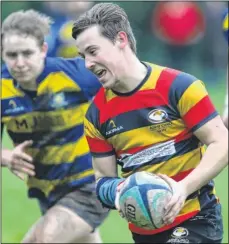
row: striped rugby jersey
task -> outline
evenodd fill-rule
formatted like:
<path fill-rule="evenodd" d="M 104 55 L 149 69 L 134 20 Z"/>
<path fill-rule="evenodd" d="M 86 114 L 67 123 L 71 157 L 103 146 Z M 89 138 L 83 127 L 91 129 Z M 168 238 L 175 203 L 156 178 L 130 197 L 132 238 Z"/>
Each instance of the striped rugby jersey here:
<path fill-rule="evenodd" d="M 96 77 L 89 71 L 85 68 L 83 59 L 78 58 L 74 59 L 52 58 L 47 58 L 45 62 L 45 67 L 42 73 L 37 80 L 38 87 L 36 96 L 32 98 L 18 86 L 17 82 L 13 79 L 6 68 L 2 68 L 2 73 L 1 120 L 5 127 L 15 146 L 18 144 L 30 139 L 34 141 L 33 146 L 26 151 L 33 157 L 35 168 L 36 177 L 29 177 L 28 182 L 29 192 L 29 196 L 41 199 L 47 201 L 51 205 L 56 201 L 58 196 L 70 191 L 74 188 L 95 180 L 89 148 L 84 132 L 83 119 L 91 99 L 99 89 L 100 85 Z"/>
<path fill-rule="evenodd" d="M 85 126 L 86 134 L 93 157 L 104 157 L 112 155 L 116 155 L 118 164 L 122 166 L 122 175 L 124 178 L 137 171 L 146 171 L 165 174 L 177 181 L 179 181 L 185 177 L 199 164 L 205 149 L 199 140 L 192 133 L 213 118 L 218 115 L 210 99 L 203 83 L 195 77 L 183 72 L 164 67 L 158 66 L 153 64 L 145 63 L 148 69 L 148 72 L 145 78 L 135 90 L 129 93 L 122 94 L 101 88 L 97 94 L 93 102 L 88 109 L 85 120 Z M 194 193 L 187 198 L 185 205 L 172 225 L 152 231 L 143 230 L 130 223 L 130 230 L 140 234 L 153 234 L 170 228 L 197 214 L 201 209 L 218 201 L 215 195 L 214 183 L 211 181 L 197 192 Z"/>

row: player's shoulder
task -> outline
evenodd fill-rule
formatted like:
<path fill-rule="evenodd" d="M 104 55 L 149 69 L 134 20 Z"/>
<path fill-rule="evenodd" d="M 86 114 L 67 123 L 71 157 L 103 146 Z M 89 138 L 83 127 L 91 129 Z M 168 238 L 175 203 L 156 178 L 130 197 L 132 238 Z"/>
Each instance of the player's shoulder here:
<path fill-rule="evenodd" d="M 163 89 L 184 89 L 191 85 L 194 82 L 200 79 L 197 78 L 197 77 L 189 73 L 187 73 L 183 71 L 171 68 L 170 67 L 156 66 L 158 70 L 159 68 L 160 70 L 160 75 L 159 75 L 157 80 L 156 89 L 160 90 Z"/>
<path fill-rule="evenodd" d="M 46 69 L 52 72 L 58 71 L 67 72 L 65 73 L 81 71 L 84 69 L 85 69 L 85 63 L 83 59 L 81 58 L 75 57 L 77 58 L 71 58 L 53 57 L 48 57 L 46 58 L 45 67 Z"/>
<path fill-rule="evenodd" d="M 98 91 L 96 95 L 94 97 L 87 111 L 87 117 L 91 115 L 97 113 L 95 114 L 100 114 L 102 110 L 105 106 L 107 103 L 106 95 L 106 91 L 102 86 Z"/>
<path fill-rule="evenodd" d="M 2 65 L 1 70 L 1 85 L 2 89 L 9 89 L 13 87 L 13 78 L 9 72 L 6 66 L 7 65 Z"/>
<path fill-rule="evenodd" d="M 71 58 L 53 57 L 49 57 L 47 58 L 46 59 L 46 69 L 48 73 L 53 72 L 55 72 L 64 73 L 74 81 L 80 85 L 80 86 L 89 88 L 93 87 L 99 83 L 97 78 L 91 71 L 86 68 L 84 59 L 83 59 L 79 57 Z"/>
<path fill-rule="evenodd" d="M 12 79 L 12 77 L 9 72 L 6 65 L 4 63 L 1 68 L 1 79 Z"/>

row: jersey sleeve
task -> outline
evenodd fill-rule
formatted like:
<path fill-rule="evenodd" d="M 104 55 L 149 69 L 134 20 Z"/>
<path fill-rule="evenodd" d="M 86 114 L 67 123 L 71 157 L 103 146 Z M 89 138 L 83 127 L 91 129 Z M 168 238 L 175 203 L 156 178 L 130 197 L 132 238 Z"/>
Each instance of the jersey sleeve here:
<path fill-rule="evenodd" d="M 213 118 L 217 116 L 218 114 L 210 98 L 203 82 L 197 79 L 197 78 L 186 73 L 180 73 L 174 80 L 171 86 L 169 94 L 170 100 L 173 106 L 175 106 L 181 117 L 184 121 L 187 127 L 193 132 L 209 121 Z"/>
<path fill-rule="evenodd" d="M 108 143 L 108 141 L 104 138 L 99 129 L 99 119 L 98 121 L 99 112 L 94 103 L 92 103 L 89 108 L 86 114 L 84 121 L 85 134 L 89 145 L 91 154 L 95 157 L 104 157 L 108 156 L 115 155 L 115 152 L 112 145 Z"/>

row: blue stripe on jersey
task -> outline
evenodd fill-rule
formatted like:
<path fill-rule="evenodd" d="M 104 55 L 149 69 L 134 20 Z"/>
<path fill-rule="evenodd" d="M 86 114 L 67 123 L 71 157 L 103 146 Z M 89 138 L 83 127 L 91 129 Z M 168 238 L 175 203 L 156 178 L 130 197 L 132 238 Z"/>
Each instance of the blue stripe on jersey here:
<path fill-rule="evenodd" d="M 192 151 L 198 148 L 200 143 L 198 139 L 195 137 L 191 137 L 191 138 L 179 142 L 175 144 L 175 150 L 177 152 L 173 155 L 166 156 L 155 158 L 150 162 L 147 162 L 143 164 L 135 166 L 135 167 L 133 166 L 125 168 L 122 169 L 123 172 L 129 172 L 137 169 L 146 165 L 149 165 L 158 164 L 162 162 L 167 161 L 178 156 L 180 156 Z M 118 162 L 119 165 L 123 166 L 123 164 L 120 159 Z"/>
<path fill-rule="evenodd" d="M 80 156 L 76 156 L 75 160 L 72 162 L 57 164 L 59 165 L 53 164 L 49 165 L 39 164 L 35 164 L 36 176 L 36 178 L 44 180 L 51 180 L 64 179 L 65 176 L 70 176 L 92 168 L 92 161 L 91 156 L 88 152 L 86 155 Z"/>
<path fill-rule="evenodd" d="M 171 88 L 170 86 L 169 97 L 169 102 L 172 106 L 173 108 L 177 108 L 177 105 L 181 97 L 185 91 L 193 82 L 197 80 L 197 78 L 189 74 L 182 72 L 176 77 L 172 83 Z M 177 111 L 179 115 L 179 113 L 177 110 L 176 113 Z"/>
<path fill-rule="evenodd" d="M 95 179 L 94 175 L 90 175 L 92 176 L 88 176 L 81 179 L 66 183 L 66 184 L 56 186 L 56 188 L 52 191 L 50 193 L 48 197 L 49 198 L 46 198 L 44 193 L 40 190 L 36 188 L 30 188 L 28 191 L 28 196 L 31 198 L 37 198 L 42 200 L 40 201 L 44 201 L 46 202 L 51 206 L 59 199 L 67 193 L 72 191 L 72 190 L 81 186 L 85 184 L 91 183 L 95 181 Z"/>
<path fill-rule="evenodd" d="M 167 106 L 158 106 L 156 107 L 152 107 L 136 110 L 123 113 L 115 117 L 112 117 L 112 121 L 117 125 L 115 126 L 122 126 L 123 128 L 121 132 L 123 133 L 129 131 L 140 128 L 153 125 L 151 124 L 153 123 L 149 121 L 149 115 L 148 117 L 149 112 L 150 112 L 155 109 L 161 109 L 165 111 L 168 115 L 168 118 L 166 122 L 165 120 L 165 123 L 174 120 L 178 119 L 177 115 L 175 115 L 173 111 Z M 120 133 L 120 131 L 114 131 L 114 132 L 107 135 L 106 136 L 107 128 L 109 128 L 109 124 L 110 120 L 109 120 L 107 121 L 101 125 L 101 131 L 103 136 L 107 139 L 112 137 L 115 135 Z"/>
<path fill-rule="evenodd" d="M 18 144 L 23 142 L 27 140 L 32 140 L 34 141 L 33 148 L 40 148 L 44 146 L 60 146 L 65 144 L 68 143 L 76 142 L 79 138 L 83 136 L 84 131 L 84 127 L 83 124 L 81 124 L 69 129 L 63 131 L 57 132 L 44 131 L 44 132 L 22 133 L 16 133 L 8 130 L 9 135 L 14 142 L 14 143 Z"/>
<path fill-rule="evenodd" d="M 212 181 L 208 181 L 210 182 L 204 186 L 199 190 L 200 192 L 198 197 L 200 202 L 201 208 L 202 209 L 212 207 L 212 205 L 217 203 L 217 199 L 215 194 L 209 194 L 209 192 L 212 192 L 214 187 L 214 185 L 215 185 L 213 180 L 210 180 Z"/>
<path fill-rule="evenodd" d="M 87 111 L 86 116 L 85 116 L 87 120 L 95 126 L 95 128 L 98 128 L 96 129 L 100 128 L 99 117 L 99 111 L 97 107 L 94 102 L 92 102 L 89 107 Z"/>

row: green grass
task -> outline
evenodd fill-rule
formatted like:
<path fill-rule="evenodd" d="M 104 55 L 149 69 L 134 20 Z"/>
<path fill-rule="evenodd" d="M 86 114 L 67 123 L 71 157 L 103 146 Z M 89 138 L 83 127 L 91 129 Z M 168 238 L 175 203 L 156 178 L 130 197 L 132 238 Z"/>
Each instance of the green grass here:
<path fill-rule="evenodd" d="M 35 200 L 29 200 L 27 196 L 25 183 L 19 180 L 6 169 L 2 169 L 2 243 L 19 243 L 22 238 L 31 225 L 39 218 L 40 214 L 39 209 Z M 133 242 L 126 222 L 118 216 L 117 211 L 112 211 L 109 216 L 100 229 L 103 241 L 106 243 L 129 243 Z M 225 233 L 223 242 L 228 244 L 228 172 L 226 168 L 216 179 L 216 186 L 217 194 L 219 197 L 223 207 L 223 214 Z M 219 83 L 214 89 L 209 86 L 209 92 L 220 113 L 223 105 L 225 88 L 224 83 Z M 3 137 L 3 145 L 6 147 L 11 147 L 11 142 L 7 137 Z"/>

